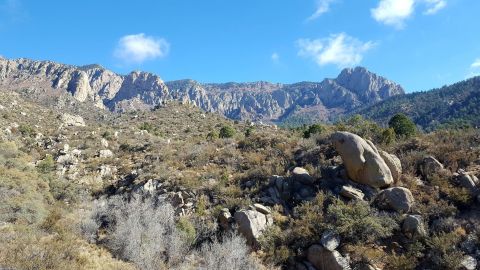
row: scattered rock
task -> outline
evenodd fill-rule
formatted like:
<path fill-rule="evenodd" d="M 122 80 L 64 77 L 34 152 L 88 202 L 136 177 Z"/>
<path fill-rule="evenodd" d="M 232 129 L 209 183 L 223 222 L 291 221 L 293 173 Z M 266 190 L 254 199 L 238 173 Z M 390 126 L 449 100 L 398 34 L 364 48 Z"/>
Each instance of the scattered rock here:
<path fill-rule="evenodd" d="M 473 257 L 469 255 L 465 255 L 461 263 L 461 269 L 468 270 L 475 270 L 477 266 L 477 260 Z"/>
<path fill-rule="evenodd" d="M 181 193 L 182 192 L 174 192 L 172 195 L 171 199 L 171 203 L 173 207 L 180 207 L 184 205 L 184 199 Z"/>
<path fill-rule="evenodd" d="M 403 233 L 408 236 L 406 237 L 412 238 L 420 236 L 424 236 L 427 234 L 426 233 L 422 217 L 419 215 L 407 215 L 403 222 L 402 229 Z"/>
<path fill-rule="evenodd" d="M 394 187 L 383 190 L 377 196 L 376 201 L 379 208 L 387 210 L 394 210 L 401 213 L 409 212 L 414 203 L 414 199 L 412 193 L 407 188 L 399 187 Z"/>
<path fill-rule="evenodd" d="M 471 175 L 462 171 L 460 171 L 456 178 L 456 180 L 460 186 L 465 188 L 469 190 L 472 194 L 474 194 L 479 191 L 478 190 L 477 183 L 478 179 L 473 175 Z"/>
<path fill-rule="evenodd" d="M 61 120 L 65 126 L 73 126 L 82 127 L 86 126 L 86 125 L 82 117 L 65 113 L 61 115 Z"/>
<path fill-rule="evenodd" d="M 374 187 L 386 187 L 393 183 L 393 178 L 389 168 L 378 152 L 375 146 L 370 142 L 363 139 L 359 136 L 348 132 L 336 132 L 331 137 L 334 147 L 341 156 L 347 171 L 349 178 L 356 182 L 368 185 Z"/>
<path fill-rule="evenodd" d="M 266 206 L 265 206 L 257 203 L 253 205 L 256 211 L 260 212 L 261 213 L 266 215 L 271 214 L 270 208 L 269 210 Z"/>
<path fill-rule="evenodd" d="M 104 138 L 101 139 L 101 144 L 104 148 L 108 148 L 109 144 L 107 140 Z"/>
<path fill-rule="evenodd" d="M 318 270 L 351 270 L 348 260 L 342 256 L 337 250 L 331 251 L 325 248 L 320 245 L 311 245 L 307 252 L 307 258 L 309 262 L 313 264 L 314 267 Z"/>
<path fill-rule="evenodd" d="M 229 230 L 231 227 L 231 223 L 234 221 L 232 216 L 228 208 L 223 208 L 220 213 L 218 219 L 220 226 L 225 230 Z"/>
<path fill-rule="evenodd" d="M 432 156 L 426 156 L 428 157 L 424 157 L 420 165 L 420 171 L 422 175 L 425 179 L 429 180 L 436 174 L 440 173 L 445 170 L 443 165 L 436 159 Z"/>
<path fill-rule="evenodd" d="M 363 200 L 365 195 L 364 194 L 361 190 L 355 188 L 350 186 L 342 186 L 339 194 L 347 198 L 357 200 Z"/>
<path fill-rule="evenodd" d="M 258 239 L 268 226 L 273 225 L 273 220 L 270 215 L 266 215 L 254 210 L 241 210 L 234 213 L 234 218 L 236 223 L 238 227 L 238 231 L 246 238 L 248 244 L 252 246 L 258 246 Z"/>
<path fill-rule="evenodd" d="M 330 231 L 330 230 L 323 233 L 320 241 L 323 247 L 329 250 L 330 251 L 334 251 L 340 244 L 340 236 L 333 231 Z"/>
<path fill-rule="evenodd" d="M 389 168 L 391 172 L 394 182 L 398 182 L 400 179 L 402 172 L 402 167 L 400 159 L 395 155 L 394 154 L 390 154 L 384 151 L 380 150 L 379 149 L 379 153 Z"/>
<path fill-rule="evenodd" d="M 294 180 L 306 185 L 310 185 L 313 184 L 314 180 L 313 177 L 311 177 L 306 169 L 300 167 L 296 167 L 292 172 L 292 177 Z"/>
<path fill-rule="evenodd" d="M 108 158 L 113 157 L 113 152 L 110 150 L 106 149 L 104 150 L 100 150 L 99 153 L 99 157 L 102 158 Z"/>

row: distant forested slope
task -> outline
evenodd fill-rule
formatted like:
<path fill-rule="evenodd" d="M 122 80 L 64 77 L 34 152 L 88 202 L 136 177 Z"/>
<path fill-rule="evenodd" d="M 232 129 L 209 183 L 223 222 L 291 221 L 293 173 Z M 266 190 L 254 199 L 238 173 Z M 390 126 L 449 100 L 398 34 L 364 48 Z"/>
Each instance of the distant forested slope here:
<path fill-rule="evenodd" d="M 358 114 L 381 123 L 387 123 L 390 118 L 395 114 L 401 112 L 412 118 L 416 124 L 421 126 L 427 130 L 432 130 L 444 126 L 463 126 L 467 125 L 474 126 L 480 126 L 480 76 L 478 76 L 452 85 L 424 92 L 419 92 L 403 95 L 393 97 L 374 105 L 355 111 L 354 114 Z"/>

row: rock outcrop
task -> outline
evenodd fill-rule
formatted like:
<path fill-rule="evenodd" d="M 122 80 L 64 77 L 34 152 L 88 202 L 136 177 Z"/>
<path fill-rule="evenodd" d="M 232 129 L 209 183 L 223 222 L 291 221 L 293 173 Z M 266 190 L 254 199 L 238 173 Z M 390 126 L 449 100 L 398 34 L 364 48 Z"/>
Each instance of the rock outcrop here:
<path fill-rule="evenodd" d="M 393 182 L 392 173 L 374 145 L 369 141 L 365 140 L 358 135 L 347 132 L 336 132 L 331 137 L 332 142 L 336 150 L 341 156 L 350 179 L 356 182 L 378 188 L 390 186 Z"/>
<path fill-rule="evenodd" d="M 379 153 L 389 168 L 391 172 L 394 182 L 398 182 L 400 179 L 402 172 L 402 167 L 400 159 L 396 156 L 392 154 L 390 154 L 382 150 L 379 150 Z"/>
<path fill-rule="evenodd" d="M 404 90 L 398 85 L 361 67 L 346 69 L 335 79 L 326 79 L 321 82 L 304 82 L 292 84 L 283 84 L 263 82 L 243 83 L 201 84 L 192 80 L 173 81 L 165 83 L 159 76 L 144 72 L 132 72 L 127 75 L 118 75 L 98 65 L 78 66 L 66 65 L 48 61 L 35 61 L 27 59 L 11 60 L 0 58 L 0 86 L 6 90 L 27 89 L 57 92 L 61 90 L 71 94 L 76 100 L 83 103 L 88 102 L 100 108 L 106 108 L 116 111 L 151 109 L 168 101 L 173 100 L 195 105 L 209 112 L 217 112 L 231 118 L 257 120 L 282 120 L 298 113 L 312 113 L 324 120 L 332 119 L 340 112 L 347 112 L 364 105 L 372 104 L 393 96 L 404 94 Z"/>
<path fill-rule="evenodd" d="M 66 126 L 71 126 L 82 127 L 86 126 L 84 119 L 80 116 L 64 113 L 63 115 L 62 113 L 61 119 L 62 123 Z"/>

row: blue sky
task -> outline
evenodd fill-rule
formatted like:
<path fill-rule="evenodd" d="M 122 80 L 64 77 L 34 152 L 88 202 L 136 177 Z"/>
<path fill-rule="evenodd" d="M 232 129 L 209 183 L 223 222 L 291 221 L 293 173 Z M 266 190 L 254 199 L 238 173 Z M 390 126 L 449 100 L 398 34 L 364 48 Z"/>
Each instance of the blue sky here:
<path fill-rule="evenodd" d="M 0 55 L 9 58 L 25 57 L 40 60 L 50 60 L 77 65 L 96 63 L 122 74 L 135 70 L 143 70 L 156 73 L 166 80 L 190 78 L 203 82 L 252 81 L 264 80 L 275 82 L 319 81 L 326 77 L 335 77 L 343 67 L 360 65 L 399 83 L 409 91 L 426 90 L 455 82 L 480 73 L 480 1 L 476 0 L 168 0 L 105 1 L 95 0 L 72 1 L 0 0 Z"/>

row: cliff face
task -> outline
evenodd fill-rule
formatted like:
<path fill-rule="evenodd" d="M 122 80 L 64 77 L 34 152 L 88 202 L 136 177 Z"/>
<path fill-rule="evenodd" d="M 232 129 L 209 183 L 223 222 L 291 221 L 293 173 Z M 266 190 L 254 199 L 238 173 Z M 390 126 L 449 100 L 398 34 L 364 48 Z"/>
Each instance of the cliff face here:
<path fill-rule="evenodd" d="M 119 111 L 150 109 L 166 101 L 173 100 L 196 105 L 206 111 L 219 113 L 234 119 L 277 121 L 299 112 L 311 111 L 317 113 L 320 120 L 327 120 L 340 113 L 347 112 L 359 107 L 372 104 L 396 95 L 404 94 L 403 89 L 398 85 L 361 67 L 343 70 L 336 79 L 326 79 L 321 82 L 304 82 L 292 84 L 278 84 L 266 82 L 209 84 L 202 84 L 192 80 L 165 82 L 157 75 L 144 72 L 133 72 L 127 75 L 120 75 L 96 65 L 78 67 L 46 61 L 34 61 L 26 59 L 18 59 L 14 60 L 0 59 L 0 85 L 2 89 L 9 90 L 23 89 L 38 90 L 52 93 L 65 91 L 71 94 L 78 102 L 91 103 L 100 108 Z"/>

